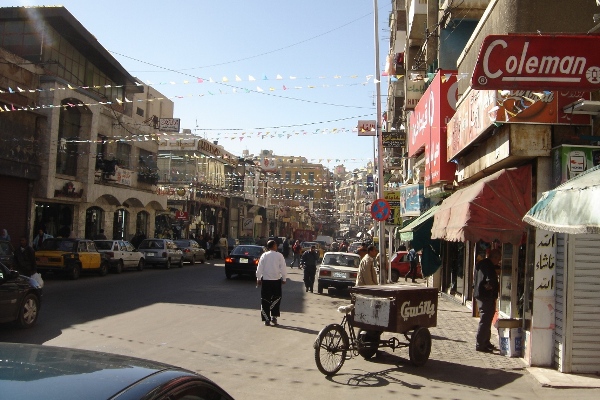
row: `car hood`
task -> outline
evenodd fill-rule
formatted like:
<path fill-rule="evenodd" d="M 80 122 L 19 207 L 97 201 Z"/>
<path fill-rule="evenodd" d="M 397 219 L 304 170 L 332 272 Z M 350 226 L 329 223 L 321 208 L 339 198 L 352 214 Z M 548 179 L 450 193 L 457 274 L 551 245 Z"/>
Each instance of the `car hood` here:
<path fill-rule="evenodd" d="M 155 373 L 176 368 L 165 364 L 123 356 L 68 348 L 23 344 L 0 343 L 0 391 L 2 398 L 13 399 L 107 399 L 140 380 Z"/>

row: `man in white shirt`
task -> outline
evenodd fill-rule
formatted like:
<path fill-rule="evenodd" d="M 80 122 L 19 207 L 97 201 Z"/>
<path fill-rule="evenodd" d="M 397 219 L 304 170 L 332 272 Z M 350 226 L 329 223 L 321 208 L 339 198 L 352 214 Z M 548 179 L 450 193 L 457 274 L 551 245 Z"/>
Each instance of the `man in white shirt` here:
<path fill-rule="evenodd" d="M 277 319 L 280 315 L 280 306 L 282 295 L 282 284 L 286 284 L 286 263 L 282 254 L 277 251 L 277 243 L 273 240 L 268 240 L 267 245 L 268 251 L 262 255 L 259 261 L 256 273 L 257 281 L 257 286 L 261 286 L 261 318 L 264 322 L 265 326 L 269 326 L 270 324 L 277 325 Z"/>

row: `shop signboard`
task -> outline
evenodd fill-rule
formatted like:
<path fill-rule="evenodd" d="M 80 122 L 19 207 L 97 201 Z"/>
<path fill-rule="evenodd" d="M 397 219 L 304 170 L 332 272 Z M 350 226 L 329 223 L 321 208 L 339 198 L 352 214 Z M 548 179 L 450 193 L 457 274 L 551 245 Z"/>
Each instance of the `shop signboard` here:
<path fill-rule="evenodd" d="M 428 200 L 424 196 L 424 184 L 414 184 L 412 185 L 407 185 L 400 188 L 400 213 L 402 217 L 411 216 L 419 216 L 422 210 L 428 207 Z"/>
<path fill-rule="evenodd" d="M 132 184 L 132 171 L 115 166 L 115 173 L 116 183 L 127 186 L 131 186 Z"/>
<path fill-rule="evenodd" d="M 405 109 L 414 109 L 417 105 L 422 97 L 425 91 L 425 83 L 422 77 L 419 79 L 405 79 L 406 86 Z"/>
<path fill-rule="evenodd" d="M 391 213 L 389 219 L 386 221 L 390 224 L 395 225 L 402 225 L 401 208 L 401 198 L 399 189 L 392 191 L 384 191 L 384 198 L 390 206 Z"/>
<path fill-rule="evenodd" d="M 429 187 L 441 181 L 453 181 L 456 169 L 456 164 L 447 161 L 446 134 L 446 124 L 455 113 L 456 108 L 458 83 L 455 70 L 439 70 L 433 79 L 430 85 L 414 110 L 409 123 L 408 146 L 408 154 L 410 158 L 425 150 L 425 186 Z"/>
<path fill-rule="evenodd" d="M 552 149 L 551 154 L 553 174 L 553 186 L 555 187 L 593 167 L 600 165 L 600 146 L 588 146 L 566 145 L 562 145 Z"/>
<path fill-rule="evenodd" d="M 376 136 L 376 121 L 374 120 L 359 120 L 357 126 L 358 136 Z"/>
<path fill-rule="evenodd" d="M 173 132 L 178 133 L 180 130 L 180 119 L 178 118 L 160 118 L 159 121 L 159 130 L 162 132 Z"/>
<path fill-rule="evenodd" d="M 566 113 L 562 110 L 566 105 L 582 98 L 586 100 L 590 100 L 590 93 L 578 91 L 511 90 L 471 90 L 465 99 L 459 106 L 447 125 L 447 159 L 451 160 L 477 139 L 494 124 L 514 123 L 568 125 L 589 125 L 591 121 L 590 116 Z"/>
<path fill-rule="evenodd" d="M 390 131 L 388 132 L 382 132 L 382 139 L 384 148 L 400 148 L 406 146 L 406 131 Z"/>
<path fill-rule="evenodd" d="M 542 87 L 548 90 L 572 90 L 593 91 L 600 89 L 600 54 L 597 50 L 600 45 L 600 35 L 555 35 L 553 34 L 523 34 L 493 35 L 487 36 L 483 41 L 471 80 L 471 88 L 479 89 L 537 90 Z"/>

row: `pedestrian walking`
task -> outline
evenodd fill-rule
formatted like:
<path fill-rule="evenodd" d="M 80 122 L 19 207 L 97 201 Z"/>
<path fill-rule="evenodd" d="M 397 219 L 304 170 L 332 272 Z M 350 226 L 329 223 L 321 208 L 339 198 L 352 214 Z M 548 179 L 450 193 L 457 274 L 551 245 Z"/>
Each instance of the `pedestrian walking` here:
<path fill-rule="evenodd" d="M 405 276 L 405 281 L 407 281 L 408 277 L 411 276 L 412 278 L 412 282 L 414 283 L 417 281 L 415 280 L 416 276 L 418 263 L 418 256 L 415 251 L 411 244 L 410 246 L 409 244 L 409 250 L 407 256 L 407 261 L 409 261 L 410 267 L 409 271 L 408 272 Z"/>
<path fill-rule="evenodd" d="M 30 277 L 36 272 L 36 267 L 35 252 L 33 248 L 29 246 L 27 238 L 21 236 L 20 241 L 20 247 L 15 251 L 14 258 L 14 265 L 16 270 L 22 275 Z"/>
<path fill-rule="evenodd" d="M 476 350 L 482 352 L 491 353 L 497 348 L 490 342 L 491 334 L 491 325 L 496 309 L 496 304 L 499 292 L 499 285 L 496 267 L 500 262 L 501 258 L 501 253 L 499 249 L 492 249 L 487 257 L 476 264 L 475 273 L 474 291 L 473 295 L 476 300 L 479 311 L 480 317 L 479 325 L 476 337 Z"/>
<path fill-rule="evenodd" d="M 46 239 L 53 238 L 53 236 L 45 233 L 43 229 L 39 228 L 38 233 L 33 240 L 32 245 L 34 249 L 35 250 L 39 250 Z"/>
<path fill-rule="evenodd" d="M 356 282 L 356 286 L 374 285 L 378 285 L 378 281 L 377 272 L 375 266 L 375 258 L 378 253 L 377 247 L 373 245 L 369 245 L 367 249 L 367 254 L 361 260 L 359 266 Z"/>
<path fill-rule="evenodd" d="M 277 251 L 277 243 L 273 240 L 267 241 L 267 252 L 263 253 L 259 260 L 258 266 L 256 271 L 257 285 L 261 287 L 261 318 L 264 322 L 265 326 L 269 326 L 270 324 L 277 325 L 277 318 L 280 317 L 280 308 L 282 296 L 282 285 L 286 283 L 287 275 L 285 259 L 282 254 Z"/>
<path fill-rule="evenodd" d="M 286 259 L 289 257 L 290 249 L 290 243 L 289 238 L 286 237 L 282 245 L 282 250 L 284 258 Z"/>
<path fill-rule="evenodd" d="M 292 268 L 296 265 L 300 268 L 301 268 L 300 257 L 301 259 L 302 251 L 302 247 L 299 240 L 296 240 L 292 248 L 293 253 L 294 257 L 291 267 Z"/>
<path fill-rule="evenodd" d="M 306 292 L 313 292 L 316 271 L 316 267 L 318 260 L 318 254 L 316 250 L 316 246 L 312 245 L 310 249 L 306 251 L 302 254 L 300 264 L 304 269 L 304 280 Z"/>

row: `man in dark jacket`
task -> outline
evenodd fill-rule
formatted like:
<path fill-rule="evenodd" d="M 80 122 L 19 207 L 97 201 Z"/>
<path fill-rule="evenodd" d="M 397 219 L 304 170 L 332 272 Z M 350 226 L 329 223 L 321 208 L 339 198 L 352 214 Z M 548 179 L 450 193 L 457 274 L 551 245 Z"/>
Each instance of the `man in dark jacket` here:
<path fill-rule="evenodd" d="M 497 348 L 490 342 L 492 321 L 495 313 L 499 290 L 499 284 L 495 266 L 501 262 L 501 253 L 499 249 L 492 249 L 487 258 L 480 261 L 476 264 L 476 271 L 474 287 L 474 297 L 476 300 L 479 311 L 480 319 L 476 340 L 476 350 L 482 352 L 491 353 Z"/>
<path fill-rule="evenodd" d="M 316 270 L 316 265 L 318 261 L 318 254 L 316 250 L 316 246 L 312 245 L 310 249 L 304 252 L 301 257 L 300 262 L 304 269 L 304 281 L 306 289 L 306 292 L 313 292 Z"/>
<path fill-rule="evenodd" d="M 29 246 L 26 238 L 22 237 L 20 240 L 20 247 L 15 251 L 14 258 L 14 265 L 16 270 L 22 275 L 30 277 L 36 272 L 35 250 L 30 246 Z"/>

